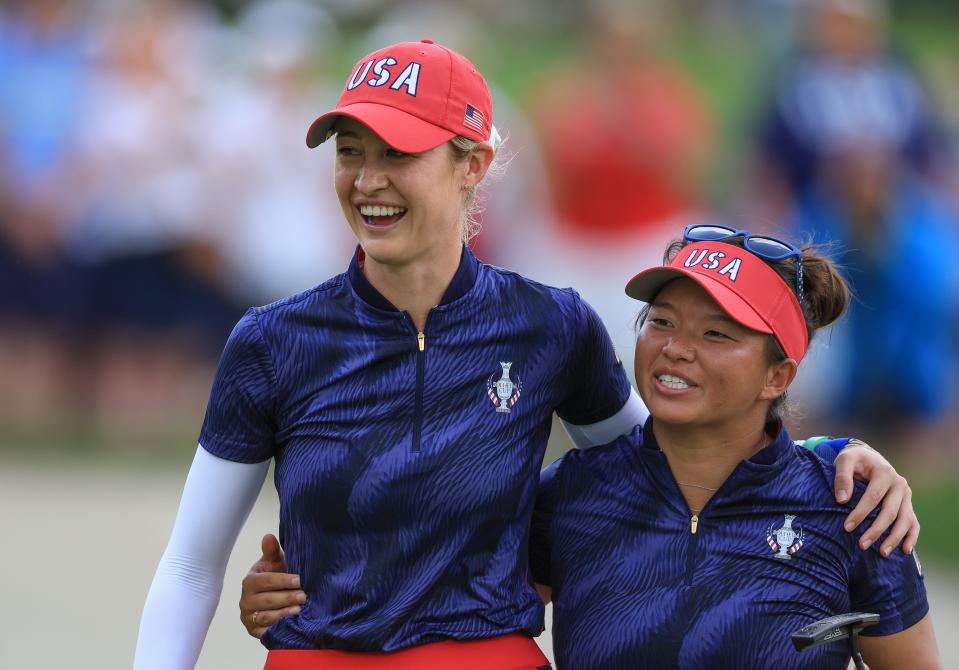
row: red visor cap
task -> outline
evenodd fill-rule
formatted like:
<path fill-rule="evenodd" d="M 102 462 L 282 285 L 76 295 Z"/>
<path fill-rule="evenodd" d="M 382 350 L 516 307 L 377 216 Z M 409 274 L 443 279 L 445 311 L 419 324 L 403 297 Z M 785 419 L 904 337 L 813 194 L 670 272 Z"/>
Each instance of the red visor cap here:
<path fill-rule="evenodd" d="M 667 266 L 652 268 L 639 273 L 628 282 L 625 289 L 626 294 L 638 300 L 651 302 L 666 283 L 680 277 L 688 277 L 700 284 L 730 317 L 745 327 L 774 336 L 788 357 L 800 362 L 806 353 L 808 345 L 807 329 L 800 305 L 792 288 L 764 261 L 743 248 L 719 242 L 697 242 L 684 247 Z"/>
<path fill-rule="evenodd" d="M 492 118 L 491 96 L 484 78 L 473 64 L 463 56 L 430 40 L 418 42 L 405 42 L 382 48 L 361 59 L 354 68 L 334 109 L 317 118 L 308 130 L 306 145 L 312 149 L 328 139 L 338 116 L 348 116 L 368 126 L 391 147 L 406 153 L 416 153 L 429 150 L 459 135 L 480 142 L 487 141 L 491 134 Z"/>

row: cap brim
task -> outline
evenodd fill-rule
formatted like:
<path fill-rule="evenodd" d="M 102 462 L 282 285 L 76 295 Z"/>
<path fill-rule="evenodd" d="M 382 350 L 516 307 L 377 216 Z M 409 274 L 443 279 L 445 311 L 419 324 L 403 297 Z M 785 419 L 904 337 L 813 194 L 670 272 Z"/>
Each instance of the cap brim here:
<path fill-rule="evenodd" d="M 640 272 L 628 282 L 625 288 L 626 294 L 635 299 L 650 303 L 664 286 L 671 281 L 683 277 L 688 277 L 704 288 L 708 293 L 730 317 L 745 327 L 764 333 L 773 334 L 773 330 L 745 300 L 724 284 L 705 275 L 678 268 L 666 267 L 656 267 Z"/>
<path fill-rule="evenodd" d="M 455 133 L 432 124 L 397 108 L 375 103 L 363 102 L 340 107 L 317 118 L 309 128 L 306 141 L 309 148 L 314 148 L 326 140 L 329 132 L 339 117 L 346 116 L 366 125 L 390 146 L 404 153 L 418 153 L 432 149 L 453 138 Z"/>

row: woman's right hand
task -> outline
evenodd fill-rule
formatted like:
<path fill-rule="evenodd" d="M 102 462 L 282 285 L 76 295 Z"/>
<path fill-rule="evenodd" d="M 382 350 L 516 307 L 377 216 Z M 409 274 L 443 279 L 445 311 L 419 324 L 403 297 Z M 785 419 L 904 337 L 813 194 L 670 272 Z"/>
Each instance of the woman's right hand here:
<path fill-rule="evenodd" d="M 253 565 L 243 580 L 241 597 L 239 603 L 241 621 L 251 636 L 258 638 L 274 623 L 283 617 L 298 614 L 307 598 L 305 592 L 300 589 L 300 576 L 286 572 L 287 568 L 284 554 L 276 537 L 272 534 L 266 534 L 262 540 L 262 556 Z"/>

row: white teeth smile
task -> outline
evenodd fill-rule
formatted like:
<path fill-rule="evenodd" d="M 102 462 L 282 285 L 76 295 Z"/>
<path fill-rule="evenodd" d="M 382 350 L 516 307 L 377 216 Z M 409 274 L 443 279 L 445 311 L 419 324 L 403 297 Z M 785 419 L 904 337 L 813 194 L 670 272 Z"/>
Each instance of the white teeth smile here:
<path fill-rule="evenodd" d="M 684 380 L 678 377 L 664 374 L 659 376 L 658 379 L 660 383 L 669 388 L 674 389 L 684 389 L 689 388 L 689 384 Z"/>
<path fill-rule="evenodd" d="M 359 208 L 360 213 L 365 216 L 393 216 L 399 214 L 405 213 L 406 208 L 387 206 L 379 206 L 361 205 Z"/>

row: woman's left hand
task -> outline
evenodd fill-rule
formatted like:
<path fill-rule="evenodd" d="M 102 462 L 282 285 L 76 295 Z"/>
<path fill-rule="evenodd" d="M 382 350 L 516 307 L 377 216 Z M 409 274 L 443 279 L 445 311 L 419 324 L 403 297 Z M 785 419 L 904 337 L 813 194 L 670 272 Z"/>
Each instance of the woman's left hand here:
<path fill-rule="evenodd" d="M 870 546 L 892 525 L 891 531 L 884 541 L 880 550 L 883 556 L 888 556 L 901 542 L 903 552 L 909 554 L 914 548 L 919 534 L 920 526 L 912 505 L 912 491 L 907 482 L 883 456 L 860 440 L 852 439 L 836 458 L 835 494 L 837 502 L 846 503 L 850 500 L 854 478 L 869 483 L 858 504 L 847 517 L 844 525 L 847 533 L 859 526 L 872 510 L 881 505 L 880 511 L 874 522 L 860 538 L 859 547 L 864 550 Z"/>
<path fill-rule="evenodd" d="M 300 588 L 300 579 L 298 575 L 286 573 L 288 569 L 285 559 L 285 555 L 276 537 L 272 534 L 267 534 L 261 539 L 262 555 L 242 581 L 242 590 L 239 605 L 241 622 L 251 636 L 258 638 L 274 623 L 284 617 L 299 614 L 307 598 L 305 593 Z"/>

